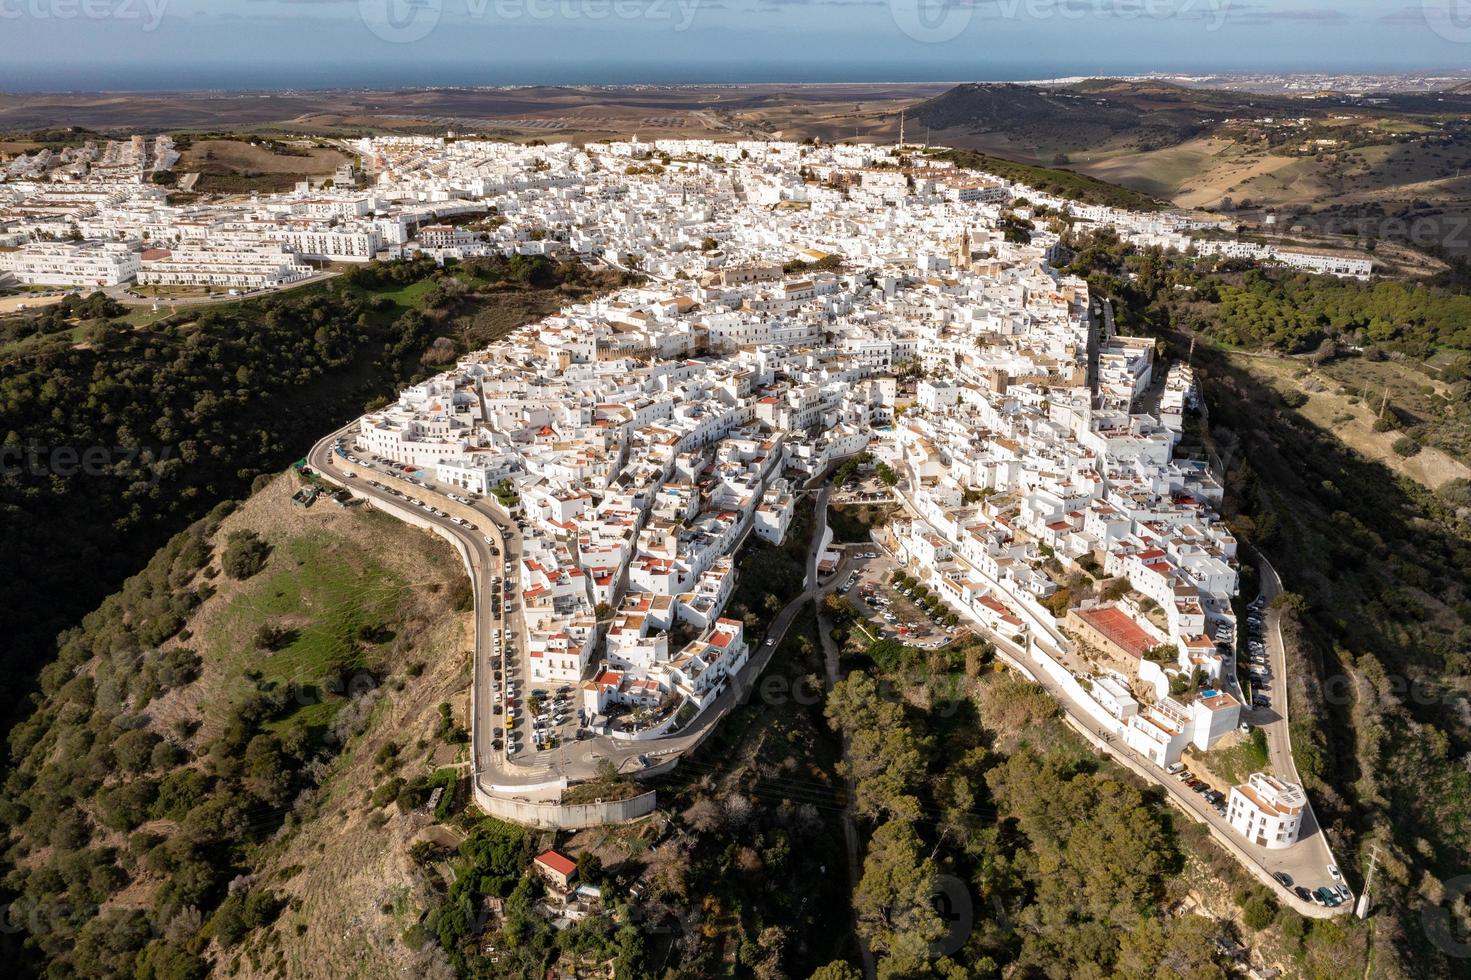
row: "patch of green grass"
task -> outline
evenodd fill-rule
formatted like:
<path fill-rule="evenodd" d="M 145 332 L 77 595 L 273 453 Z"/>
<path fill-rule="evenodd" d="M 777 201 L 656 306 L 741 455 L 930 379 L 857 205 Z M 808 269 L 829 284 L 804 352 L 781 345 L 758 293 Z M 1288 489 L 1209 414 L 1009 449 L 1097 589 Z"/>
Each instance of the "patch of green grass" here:
<path fill-rule="evenodd" d="M 362 666 L 365 651 L 375 645 L 361 631 L 393 623 L 398 602 L 410 585 L 401 575 L 372 560 L 371 553 L 334 534 L 311 532 L 293 539 L 271 556 L 264 571 L 248 581 L 202 645 L 233 674 L 254 668 L 287 682 L 314 683 L 332 667 Z M 253 639 L 261 624 L 274 620 L 284 621 L 298 633 L 293 641 L 272 655 L 255 649 Z"/>
<path fill-rule="evenodd" d="M 133 327 L 148 327 L 160 322 L 173 314 L 166 301 L 160 300 L 159 309 L 155 312 L 150 305 L 132 307 L 131 311 L 119 319 Z"/>
<path fill-rule="evenodd" d="M 381 296 L 387 298 L 397 307 L 402 310 L 419 308 L 422 304 L 424 296 L 438 284 L 432 279 L 427 278 L 393 290 L 370 291 L 368 295 L 375 297 Z"/>
<path fill-rule="evenodd" d="M 835 543 L 869 543 L 871 539 L 871 529 L 885 525 L 893 512 L 894 507 L 883 505 L 876 506 L 864 504 L 862 505 L 834 505 L 829 508 L 828 517 L 828 526 L 833 530 Z"/>

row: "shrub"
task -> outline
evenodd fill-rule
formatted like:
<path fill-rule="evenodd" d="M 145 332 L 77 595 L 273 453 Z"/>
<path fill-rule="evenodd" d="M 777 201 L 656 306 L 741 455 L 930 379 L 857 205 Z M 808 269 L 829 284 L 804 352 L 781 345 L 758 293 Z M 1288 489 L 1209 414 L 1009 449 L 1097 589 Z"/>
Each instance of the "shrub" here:
<path fill-rule="evenodd" d="M 134 773 L 142 772 L 149 767 L 153 750 L 162 741 L 160 737 L 148 729 L 136 729 L 124 733 L 114 741 L 113 747 L 117 763 L 126 771 Z"/>
<path fill-rule="evenodd" d="M 1408 458 L 1413 456 L 1420 452 L 1422 447 L 1412 438 L 1406 436 L 1396 439 L 1392 445 L 1393 451 L 1399 456 L 1403 458 Z"/>
<path fill-rule="evenodd" d="M 227 575 L 238 580 L 249 578 L 263 568 L 270 550 L 269 545 L 252 530 L 233 531 L 229 536 L 222 559 L 222 567 Z"/>
<path fill-rule="evenodd" d="M 1277 910 L 1274 903 L 1266 896 L 1256 892 L 1242 906 L 1243 922 L 1250 928 L 1254 930 L 1261 930 L 1270 925 L 1275 919 Z"/>
<path fill-rule="evenodd" d="M 294 641 L 296 634 L 294 630 L 272 623 L 263 623 L 256 632 L 255 639 L 255 644 L 258 648 L 274 652 L 282 649 Z"/>
<path fill-rule="evenodd" d="M 372 795 L 372 805 L 376 808 L 387 805 L 399 798 L 399 790 L 403 790 L 403 778 L 397 775 L 375 789 Z"/>
<path fill-rule="evenodd" d="M 474 596 L 468 577 L 462 577 L 457 579 L 451 587 L 450 598 L 451 607 L 457 612 L 469 612 L 474 610 Z"/>

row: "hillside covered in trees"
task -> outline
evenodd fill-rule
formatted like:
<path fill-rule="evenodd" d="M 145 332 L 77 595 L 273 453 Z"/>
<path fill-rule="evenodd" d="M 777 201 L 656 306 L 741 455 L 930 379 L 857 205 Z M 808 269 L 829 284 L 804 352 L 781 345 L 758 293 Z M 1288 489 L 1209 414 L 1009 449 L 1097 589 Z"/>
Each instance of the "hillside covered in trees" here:
<path fill-rule="evenodd" d="M 209 971 L 301 976 L 300 956 L 313 954 L 329 969 L 344 926 L 387 881 L 423 890 L 407 868 L 408 841 L 382 829 L 390 813 L 411 814 L 440 785 L 455 799 L 456 772 L 446 766 L 465 750 L 458 725 L 436 725 L 440 703 L 463 689 L 469 678 L 461 634 L 470 599 L 461 566 L 447 544 L 382 514 L 321 503 L 305 511 L 290 503 L 295 476 L 270 479 L 242 507 L 224 503 L 171 539 L 139 573 L 60 639 L 58 657 L 42 671 L 36 710 L 9 733 L 0 814 L 5 833 L 1 882 L 7 915 L 0 956 L 13 969 L 57 977 L 193 978 Z M 391 948 L 382 969 L 397 972 L 413 959 L 390 922 Z M 429 820 L 421 814 L 389 829 L 412 835 Z M 311 898 L 319 889 L 336 893 L 335 903 Z"/>
<path fill-rule="evenodd" d="M 0 322 L 0 542 L 8 559 L 0 573 L 0 608 L 17 611 L 5 654 L 6 705 L 16 704 L 54 649 L 53 639 L 140 568 L 166 540 L 219 503 L 244 496 L 254 478 L 300 457 L 315 439 L 404 383 L 464 351 L 580 296 L 617 284 L 580 266 L 518 256 L 480 260 L 463 269 L 440 270 L 431 261 L 368 264 L 321 285 L 279 296 L 181 311 L 147 327 L 134 326 L 123 308 L 99 294 Z"/>

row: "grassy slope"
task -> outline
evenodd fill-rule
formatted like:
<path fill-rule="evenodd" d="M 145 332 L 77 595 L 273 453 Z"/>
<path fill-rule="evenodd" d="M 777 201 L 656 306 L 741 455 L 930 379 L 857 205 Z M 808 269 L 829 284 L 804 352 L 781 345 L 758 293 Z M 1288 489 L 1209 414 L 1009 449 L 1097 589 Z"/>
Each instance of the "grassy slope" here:
<path fill-rule="evenodd" d="M 304 513 L 288 504 L 292 480 L 282 478 L 254 497 L 227 523 L 255 527 L 273 543 L 273 555 L 265 571 L 202 607 L 196 620 L 202 627 L 193 642 L 206 659 L 206 671 L 197 685 L 208 692 L 230 688 L 254 668 L 310 685 L 329 663 L 348 661 L 390 681 L 367 729 L 347 745 L 295 833 L 264 848 L 255 867 L 293 901 L 272 929 L 251 936 L 226 962 L 231 975 L 318 977 L 386 975 L 409 969 L 415 957 L 397 939 L 427 903 L 427 881 L 415 873 L 406 853 L 413 840 L 433 822 L 429 815 L 372 808 L 366 799 L 380 780 L 373 759 L 380 746 L 393 739 L 404 748 L 396 774 L 407 777 L 454 763 L 462 751 L 432 736 L 442 700 L 459 705 L 468 677 L 469 616 L 450 609 L 450 591 L 463 574 L 459 559 L 442 540 L 379 513 L 319 503 Z M 287 622 L 301 634 L 295 643 L 265 659 L 242 648 L 239 640 L 265 621 Z M 305 688 L 298 716 L 324 726 L 347 702 L 341 698 L 317 699 Z M 386 643 L 352 651 L 346 637 L 371 624 L 394 634 Z M 426 665 L 417 678 L 406 673 L 414 662 Z M 380 827 L 375 814 L 389 817 Z"/>
<path fill-rule="evenodd" d="M 442 540 L 378 513 L 320 503 L 303 512 L 288 502 L 296 480 L 279 477 L 225 520 L 215 540 L 243 527 L 255 530 L 271 543 L 272 553 L 263 571 L 239 583 L 217 578 L 221 590 L 195 612 L 188 643 L 205 657 L 201 678 L 151 706 L 152 724 L 163 734 L 181 717 L 202 722 L 193 742 L 203 745 L 236 695 L 255 685 L 255 677 L 297 685 L 288 713 L 268 725 L 276 731 L 299 719 L 325 728 L 352 702 L 323 693 L 318 682 L 330 664 L 346 663 L 365 670 L 383 686 L 367 726 L 332 763 L 312 803 L 296 807 L 293 830 L 264 844 L 251 855 L 252 871 L 291 902 L 273 927 L 255 933 L 220 959 L 229 974 L 301 976 L 384 975 L 408 969 L 413 957 L 397 938 L 427 901 L 424 881 L 414 874 L 406 850 L 432 820 L 426 814 L 401 814 L 391 805 L 375 811 L 389 816 L 381 827 L 367 798 L 379 779 L 373 756 L 391 738 L 403 747 L 396 773 L 407 777 L 453 763 L 463 750 L 432 738 L 440 701 L 458 702 L 468 679 L 468 615 L 452 611 L 449 598 L 463 575 L 459 559 Z M 300 636 L 276 654 L 255 649 L 250 639 L 263 622 L 288 623 Z M 361 626 L 380 627 L 383 643 L 351 642 Z M 140 899 L 152 891 L 146 878 L 129 889 Z M 422 674 L 410 676 L 410 664 L 424 664 Z"/>

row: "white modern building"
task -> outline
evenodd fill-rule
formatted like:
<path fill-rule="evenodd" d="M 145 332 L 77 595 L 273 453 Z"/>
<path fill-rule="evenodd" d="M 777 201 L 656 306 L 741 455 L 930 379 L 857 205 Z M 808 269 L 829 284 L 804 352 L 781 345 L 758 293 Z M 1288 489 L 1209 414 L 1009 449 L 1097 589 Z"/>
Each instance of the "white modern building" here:
<path fill-rule="evenodd" d="M 142 285 L 169 285 L 225 287 L 251 289 L 277 288 L 309 277 L 313 270 L 276 243 L 221 245 L 203 243 L 145 250 L 142 255 L 138 282 Z"/>
<path fill-rule="evenodd" d="M 76 286 L 96 287 L 116 285 L 134 279 L 141 268 L 141 254 L 130 245 L 119 243 L 91 242 L 46 242 L 28 244 L 12 249 L 0 249 L 0 273 L 9 272 L 25 285 Z"/>
<path fill-rule="evenodd" d="M 1265 773 L 1258 772 L 1251 775 L 1246 784 L 1233 787 L 1229 798 L 1227 818 L 1233 828 L 1251 842 L 1269 849 L 1287 848 L 1297 841 L 1307 803 L 1306 795 L 1299 785 L 1287 782 Z"/>

